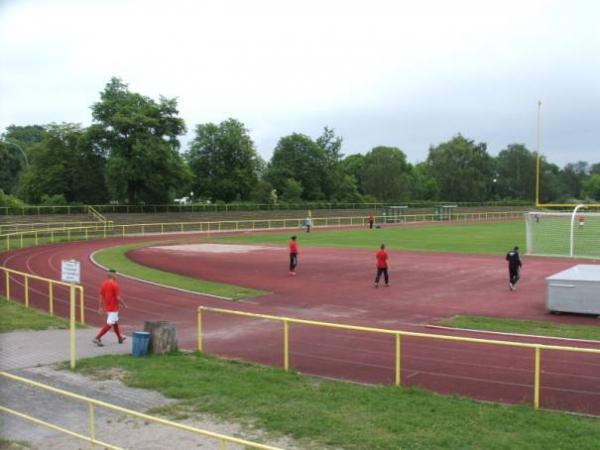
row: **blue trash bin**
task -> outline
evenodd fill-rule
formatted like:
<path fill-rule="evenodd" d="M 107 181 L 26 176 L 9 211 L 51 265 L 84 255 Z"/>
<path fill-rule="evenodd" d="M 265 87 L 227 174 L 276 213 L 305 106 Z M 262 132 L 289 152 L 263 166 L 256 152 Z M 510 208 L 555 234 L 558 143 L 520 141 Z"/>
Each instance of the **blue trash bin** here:
<path fill-rule="evenodd" d="M 133 332 L 132 349 L 132 355 L 138 357 L 145 356 L 148 352 L 149 345 L 151 333 L 150 332 L 136 331 Z"/>

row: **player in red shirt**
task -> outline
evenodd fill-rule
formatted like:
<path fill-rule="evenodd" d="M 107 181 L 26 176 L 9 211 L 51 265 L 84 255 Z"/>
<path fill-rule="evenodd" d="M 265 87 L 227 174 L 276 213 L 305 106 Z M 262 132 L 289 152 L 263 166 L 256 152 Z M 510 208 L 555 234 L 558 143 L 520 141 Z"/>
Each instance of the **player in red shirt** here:
<path fill-rule="evenodd" d="M 377 289 L 379 286 L 379 281 L 382 273 L 384 276 L 385 286 L 388 287 L 390 286 L 389 281 L 388 269 L 389 263 L 389 256 L 385 249 L 385 245 L 381 243 L 380 250 L 376 254 L 376 262 L 377 272 L 374 285 Z"/>
<path fill-rule="evenodd" d="M 115 276 L 116 272 L 112 269 L 110 269 L 107 274 L 107 278 L 103 283 L 100 290 L 98 312 L 101 312 L 103 308 L 107 315 L 107 320 L 105 325 L 100 330 L 93 341 L 98 346 L 102 346 L 104 345 L 101 340 L 102 336 L 108 332 L 112 327 L 118 339 L 119 344 L 123 343 L 126 338 L 120 334 L 118 322 L 119 319 L 118 314 L 120 305 L 127 307 L 120 295 L 120 289 L 116 281 Z"/>
<path fill-rule="evenodd" d="M 289 248 L 289 259 L 290 257 L 289 266 L 289 272 L 292 277 L 296 275 L 295 269 L 297 265 L 298 245 L 296 240 L 296 236 L 292 236 L 288 246 Z"/>

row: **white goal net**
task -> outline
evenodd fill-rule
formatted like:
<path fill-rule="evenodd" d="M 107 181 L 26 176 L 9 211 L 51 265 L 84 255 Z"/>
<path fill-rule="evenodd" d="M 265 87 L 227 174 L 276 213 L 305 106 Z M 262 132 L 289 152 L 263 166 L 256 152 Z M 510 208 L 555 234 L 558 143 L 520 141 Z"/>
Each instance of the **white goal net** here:
<path fill-rule="evenodd" d="M 561 256 L 600 259 L 600 212 L 589 212 L 576 208 L 571 212 L 548 212 L 537 211 L 525 213 L 527 254 L 531 255 L 554 256 Z"/>

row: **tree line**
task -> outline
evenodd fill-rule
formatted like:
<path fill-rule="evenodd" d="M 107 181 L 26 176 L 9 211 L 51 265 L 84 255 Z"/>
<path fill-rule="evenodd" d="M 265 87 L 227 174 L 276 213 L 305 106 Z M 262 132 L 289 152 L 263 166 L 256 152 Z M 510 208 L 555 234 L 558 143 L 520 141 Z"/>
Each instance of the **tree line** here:
<path fill-rule="evenodd" d="M 247 128 L 238 120 L 231 118 L 219 123 L 198 124 L 189 147 L 181 152 L 179 137 L 187 131 L 185 123 L 178 115 L 177 100 L 161 97 L 156 100 L 132 91 L 122 80 L 113 77 L 101 93 L 98 101 L 92 105 L 92 124 L 88 127 L 67 123 L 7 127 L 0 141 L 0 199 L 37 204 L 99 204 L 113 202 L 124 204 L 164 204 L 191 194 L 194 201 L 267 203 L 313 201 L 362 202 L 404 202 L 430 200 L 434 201 L 475 202 L 506 200 L 535 201 L 536 154 L 521 144 L 510 144 L 495 157 L 489 154 L 485 143 L 478 143 L 459 134 L 436 146 L 431 146 L 426 161 L 412 165 L 399 147 L 377 146 L 364 153 L 345 156 L 342 152 L 343 138 L 327 127 L 315 138 L 297 132 L 280 138 L 268 163 L 260 157 Z M 541 202 L 599 201 L 600 197 L 600 163 L 576 162 L 561 168 L 541 157 Z"/>

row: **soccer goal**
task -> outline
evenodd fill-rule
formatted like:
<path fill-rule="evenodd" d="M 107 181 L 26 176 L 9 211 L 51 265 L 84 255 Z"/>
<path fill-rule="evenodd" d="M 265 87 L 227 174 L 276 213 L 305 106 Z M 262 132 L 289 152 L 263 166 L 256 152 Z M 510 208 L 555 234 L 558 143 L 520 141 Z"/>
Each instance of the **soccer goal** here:
<path fill-rule="evenodd" d="M 531 255 L 552 256 L 561 256 L 587 258 L 600 258 L 600 212 L 588 212 L 582 209 L 584 205 L 579 205 L 571 212 L 558 212 L 536 211 L 525 213 L 527 254 Z"/>

